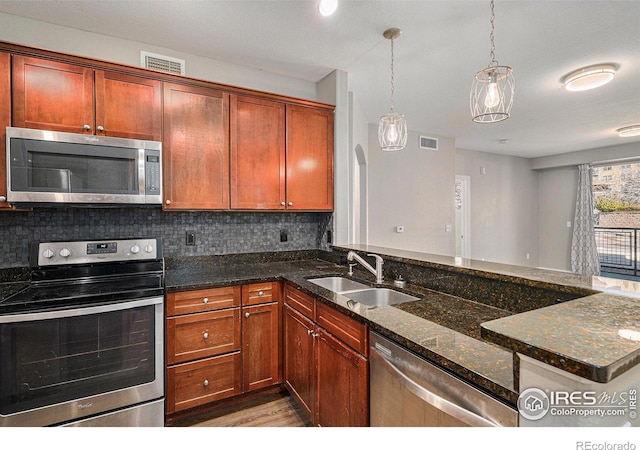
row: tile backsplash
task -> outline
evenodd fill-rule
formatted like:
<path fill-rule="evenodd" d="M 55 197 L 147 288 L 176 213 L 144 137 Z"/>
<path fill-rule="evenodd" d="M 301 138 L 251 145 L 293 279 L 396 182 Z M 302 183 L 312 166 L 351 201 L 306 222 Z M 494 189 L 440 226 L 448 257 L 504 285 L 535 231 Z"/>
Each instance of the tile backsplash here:
<path fill-rule="evenodd" d="M 89 240 L 136 237 L 160 237 L 163 241 L 165 257 L 201 255 L 212 255 L 317 249 L 329 250 L 328 238 L 332 225 L 332 213 L 274 212 L 203 212 L 167 212 L 153 208 L 104 208 L 97 209 L 69 208 L 44 208 L 26 211 L 0 212 L 0 228 L 3 234 L 0 256 L 0 268 L 28 266 L 29 245 L 33 242 L 63 240 Z M 186 232 L 195 232 L 195 245 L 186 245 Z M 283 229 L 287 236 L 287 242 L 280 242 Z"/>

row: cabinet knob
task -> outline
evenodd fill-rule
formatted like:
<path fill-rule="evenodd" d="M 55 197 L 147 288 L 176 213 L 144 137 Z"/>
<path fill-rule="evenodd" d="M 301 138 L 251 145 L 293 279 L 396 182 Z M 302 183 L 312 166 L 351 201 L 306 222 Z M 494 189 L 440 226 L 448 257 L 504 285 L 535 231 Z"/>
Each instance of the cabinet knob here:
<path fill-rule="evenodd" d="M 104 127 L 100 125 L 100 126 L 97 127 L 97 130 L 100 132 L 104 131 Z"/>
<path fill-rule="evenodd" d="M 84 130 L 87 131 L 91 130 L 91 129 L 90 125 L 86 124 L 83 127 Z"/>
<path fill-rule="evenodd" d="M 249 318 L 250 317 L 250 313 L 248 312 L 245 313 L 245 318 Z"/>
<path fill-rule="evenodd" d="M 286 204 L 283 200 L 283 202 L 281 202 L 281 206 L 286 206 Z"/>
<path fill-rule="evenodd" d="M 313 334 L 313 330 L 308 330 L 308 335 L 312 335 Z"/>
<path fill-rule="evenodd" d="M 206 297 L 203 298 L 203 303 L 206 304 L 208 303 L 209 299 Z"/>
<path fill-rule="evenodd" d="M 171 204 L 171 200 L 167 199 L 165 202 L 166 205 L 170 205 Z"/>
<path fill-rule="evenodd" d="M 203 383 L 203 386 L 206 387 L 209 385 L 209 382 L 206 378 Z"/>
<path fill-rule="evenodd" d="M 204 340 L 208 339 L 209 335 L 208 336 L 208 332 L 204 332 L 203 335 L 203 339 L 206 339 Z"/>
<path fill-rule="evenodd" d="M 258 296 L 262 297 L 263 295 L 264 297 L 264 293 L 263 291 L 259 291 L 258 294 Z"/>
<path fill-rule="evenodd" d="M 0 202 L 6 202 L 7 199 L 6 196 L 0 196 Z"/>
<path fill-rule="evenodd" d="M 288 206 L 293 206 L 293 202 L 288 202 Z"/>

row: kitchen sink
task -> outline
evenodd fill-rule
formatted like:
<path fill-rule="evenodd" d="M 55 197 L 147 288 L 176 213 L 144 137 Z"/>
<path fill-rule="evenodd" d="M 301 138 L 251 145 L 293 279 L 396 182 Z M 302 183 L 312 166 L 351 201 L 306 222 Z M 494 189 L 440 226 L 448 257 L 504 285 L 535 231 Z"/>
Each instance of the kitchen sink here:
<path fill-rule="evenodd" d="M 419 298 L 400 292 L 391 289 L 383 288 L 371 288 L 367 289 L 359 290 L 348 292 L 344 292 L 341 294 L 352 300 L 367 306 L 383 306 L 392 305 L 419 300 Z"/>
<path fill-rule="evenodd" d="M 333 292 L 343 295 L 353 301 L 371 307 L 392 305 L 419 300 L 418 298 L 392 289 L 384 288 L 373 288 L 367 285 L 348 278 L 336 276 L 326 277 L 313 279 L 309 279 L 308 281 Z"/>
<path fill-rule="evenodd" d="M 309 279 L 310 282 L 320 286 L 324 288 L 333 292 L 340 293 L 347 291 L 350 291 L 364 289 L 369 289 L 370 286 L 353 280 L 348 278 L 335 276 L 331 277 L 326 277 L 313 279 Z"/>

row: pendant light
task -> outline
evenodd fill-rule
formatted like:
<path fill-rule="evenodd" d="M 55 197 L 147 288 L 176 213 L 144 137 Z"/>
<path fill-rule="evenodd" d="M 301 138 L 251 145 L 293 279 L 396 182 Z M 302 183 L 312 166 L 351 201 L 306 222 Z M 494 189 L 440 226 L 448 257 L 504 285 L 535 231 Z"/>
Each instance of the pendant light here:
<path fill-rule="evenodd" d="M 380 145 L 383 151 L 396 151 L 401 150 L 405 147 L 407 139 L 407 129 L 405 116 L 394 112 L 394 61 L 393 40 L 401 35 L 401 30 L 397 28 L 390 28 L 384 31 L 383 36 L 391 42 L 391 105 L 390 112 L 380 118 L 378 134 Z"/>
<path fill-rule="evenodd" d="M 473 121 L 479 123 L 492 123 L 501 121 L 509 118 L 515 91 L 515 81 L 511 67 L 499 65 L 495 57 L 494 28 L 495 13 L 493 0 L 491 0 L 491 31 L 490 35 L 491 47 L 491 61 L 488 67 L 479 71 L 475 75 L 470 94 L 470 105 Z"/>

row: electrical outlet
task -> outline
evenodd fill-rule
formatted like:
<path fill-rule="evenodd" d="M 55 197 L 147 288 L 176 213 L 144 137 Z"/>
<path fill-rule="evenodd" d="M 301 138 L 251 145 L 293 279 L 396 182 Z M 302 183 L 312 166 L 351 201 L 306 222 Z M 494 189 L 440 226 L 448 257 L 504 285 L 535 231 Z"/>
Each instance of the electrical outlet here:
<path fill-rule="evenodd" d="M 288 235 L 286 230 L 280 230 L 280 242 L 287 242 L 288 240 Z"/>
<path fill-rule="evenodd" d="M 196 233 L 192 231 L 187 231 L 186 234 L 186 245 L 189 246 L 195 246 L 196 237 Z"/>

